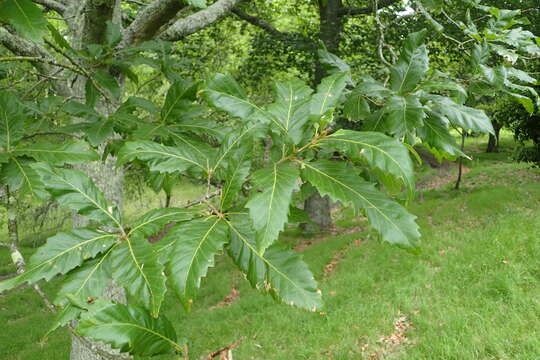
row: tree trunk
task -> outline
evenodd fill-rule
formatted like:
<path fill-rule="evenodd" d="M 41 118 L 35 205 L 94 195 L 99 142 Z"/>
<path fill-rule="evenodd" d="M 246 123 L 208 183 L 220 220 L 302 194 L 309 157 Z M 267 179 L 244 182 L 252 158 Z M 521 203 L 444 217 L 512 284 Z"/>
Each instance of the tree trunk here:
<path fill-rule="evenodd" d="M 310 218 L 320 229 L 312 229 L 309 225 L 305 225 L 304 228 L 309 231 L 325 230 L 329 228 L 332 224 L 331 211 L 331 201 L 328 196 L 321 197 L 321 195 L 317 192 L 312 195 L 305 201 L 304 208 L 306 213 Z"/>
<path fill-rule="evenodd" d="M 319 0 L 320 29 L 319 38 L 325 45 L 328 51 L 335 54 L 339 53 L 339 46 L 342 29 L 342 19 L 340 13 L 343 5 L 341 0 Z M 304 204 L 304 209 L 313 222 L 323 231 L 328 229 L 332 224 L 331 211 L 331 201 L 327 196 L 321 197 L 317 192 L 306 200 Z M 316 87 L 327 74 L 317 58 L 315 65 L 315 70 L 313 82 Z"/>
<path fill-rule="evenodd" d="M 461 155 L 458 160 L 458 177 L 456 181 L 454 189 L 459 190 L 462 178 L 463 168 L 463 158 Z M 461 150 L 463 153 L 465 145 L 465 140 L 467 133 L 462 128 L 462 133 Z"/>
<path fill-rule="evenodd" d="M 498 152 L 499 150 L 499 141 L 500 133 L 502 126 L 501 124 L 495 121 L 493 121 L 493 125 L 495 133 L 495 135 L 491 134 L 489 134 L 489 138 L 487 147 L 486 151 L 487 153 L 491 153 Z"/>

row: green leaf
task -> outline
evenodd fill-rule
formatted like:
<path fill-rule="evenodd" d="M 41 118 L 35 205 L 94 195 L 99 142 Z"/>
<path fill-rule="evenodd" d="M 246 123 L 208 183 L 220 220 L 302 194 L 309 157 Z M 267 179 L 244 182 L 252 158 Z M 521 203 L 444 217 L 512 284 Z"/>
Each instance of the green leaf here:
<path fill-rule="evenodd" d="M 274 299 L 279 300 L 289 305 L 298 307 L 312 311 L 322 309 L 322 300 L 321 293 L 317 288 L 317 284 L 312 274 L 299 253 L 282 249 L 276 244 L 269 247 L 262 256 L 256 251 L 255 232 L 252 228 L 250 219 L 246 216 L 234 216 L 231 221 L 227 222 L 231 230 L 231 241 L 228 248 L 229 253 L 233 260 L 246 276 L 253 287 L 264 293 L 270 293 Z"/>
<path fill-rule="evenodd" d="M 374 185 L 365 181 L 355 174 L 355 171 L 344 163 L 325 161 L 320 161 L 313 163 L 300 163 L 303 167 L 302 173 L 304 178 L 318 189 L 321 195 L 328 195 L 335 201 L 340 201 L 346 204 L 351 202 L 356 212 L 364 210 L 373 228 L 381 234 L 383 240 L 393 244 L 408 246 L 414 246 L 419 237 L 418 226 L 415 222 L 415 217 L 400 205 L 375 188 Z"/>
<path fill-rule="evenodd" d="M 264 122 L 268 122 L 268 115 L 262 109 L 248 101 L 245 90 L 240 87 L 233 77 L 229 75 L 218 74 L 206 84 L 206 88 L 202 92 L 203 98 L 211 105 L 217 109 L 226 112 L 230 115 L 245 120 L 255 118 L 265 120 Z"/>
<path fill-rule="evenodd" d="M 206 0 L 186 0 L 187 4 L 192 6 L 196 8 L 206 8 L 207 6 Z"/>
<path fill-rule="evenodd" d="M 428 112 L 428 116 L 424 122 L 424 127 L 418 129 L 417 133 L 420 138 L 431 147 L 451 155 L 458 156 L 465 156 L 456 143 L 453 135 L 449 132 L 447 124 L 433 113 Z"/>
<path fill-rule="evenodd" d="M 13 152 L 13 156 L 28 156 L 33 158 L 37 161 L 45 162 L 52 165 L 61 166 L 65 164 L 75 164 L 99 160 L 99 155 L 94 150 L 90 148 L 86 142 L 82 141 L 75 141 L 77 142 L 54 143 L 44 142 L 28 143 L 23 145 L 17 146 Z"/>
<path fill-rule="evenodd" d="M 424 109 L 421 103 L 417 97 L 413 95 L 409 95 L 405 96 L 392 96 L 384 106 L 383 110 L 386 115 L 384 122 L 385 127 L 389 133 L 403 135 L 406 133 L 412 133 L 414 129 L 422 126 L 425 115 Z"/>
<path fill-rule="evenodd" d="M 229 160 L 236 155 L 238 151 L 251 151 L 247 149 L 251 146 L 253 139 L 261 136 L 261 127 L 258 123 L 247 125 L 237 130 L 236 129 L 225 136 L 225 138 L 218 151 L 216 152 L 211 160 L 211 166 L 214 172 L 221 167 L 226 167 Z"/>
<path fill-rule="evenodd" d="M 340 103 L 341 96 L 346 87 L 349 73 L 337 73 L 339 74 L 332 75 L 323 79 L 317 88 L 317 92 L 312 97 L 310 107 L 312 116 L 320 117 L 327 113 L 329 109 L 336 107 Z"/>
<path fill-rule="evenodd" d="M 446 79 L 444 80 L 429 80 L 421 84 L 421 89 L 428 92 L 435 92 L 433 91 L 442 92 L 448 92 L 460 102 L 462 103 L 465 102 L 468 96 L 467 90 L 460 85 L 452 81 Z"/>
<path fill-rule="evenodd" d="M 1 182 L 8 185 L 11 191 L 17 191 L 20 195 L 24 195 L 38 199 L 46 199 L 48 196 L 45 186 L 40 176 L 32 167 L 33 162 L 26 160 L 12 157 L 7 164 L 3 165 L 1 171 Z"/>
<path fill-rule="evenodd" d="M 392 91 L 384 86 L 382 83 L 374 79 L 367 75 L 358 85 L 353 91 L 353 94 L 357 94 L 372 98 L 380 99 L 384 99 L 392 95 Z"/>
<path fill-rule="evenodd" d="M 180 80 L 171 85 L 168 91 L 161 113 L 161 118 L 164 123 L 172 122 L 176 122 L 177 119 L 186 118 L 189 112 L 193 111 L 193 102 L 196 98 L 197 84 L 187 80 Z"/>
<path fill-rule="evenodd" d="M 100 86 L 108 91 L 110 95 L 116 99 L 120 99 L 122 92 L 120 86 L 116 80 L 108 71 L 104 70 L 99 70 L 93 73 L 93 78 Z"/>
<path fill-rule="evenodd" d="M 410 34 L 406 40 L 397 63 L 390 70 L 390 83 L 391 89 L 402 95 L 413 91 L 423 78 L 429 68 L 429 60 L 426 46 L 422 44 L 425 38 L 427 32 L 424 28 L 422 31 Z"/>
<path fill-rule="evenodd" d="M 302 140 L 304 133 L 304 125 L 308 122 L 310 113 L 310 101 L 313 90 L 302 81 L 296 79 L 285 82 L 276 82 L 275 86 L 276 98 L 276 102 L 267 107 L 267 112 L 275 118 L 281 125 L 282 130 L 290 137 L 294 144 L 298 144 Z"/>
<path fill-rule="evenodd" d="M 189 310 L 199 287 L 200 287 L 201 278 L 205 277 L 209 267 L 214 267 L 214 257 L 223 247 L 228 241 L 229 233 L 229 229 L 224 220 L 215 217 L 193 220 L 186 223 L 175 225 L 166 236 L 175 239 L 170 251 L 169 260 L 167 264 L 167 268 L 171 284 L 177 295 L 182 302 L 186 310 Z"/>
<path fill-rule="evenodd" d="M 171 323 L 163 316 L 156 318 L 151 317 L 147 311 L 139 307 L 127 306 L 120 304 L 112 304 L 96 312 L 92 312 L 84 317 L 77 328 L 77 332 L 81 335 L 97 341 L 102 341 L 123 352 L 128 352 L 134 355 L 145 356 L 149 356 L 168 353 L 172 350 L 181 351 L 180 345 L 176 343 L 177 339 L 176 333 Z"/>
<path fill-rule="evenodd" d="M 226 180 L 221 192 L 220 207 L 222 211 L 227 210 L 232 207 L 239 197 L 243 185 L 248 177 L 251 166 L 251 155 L 249 151 L 239 151 L 239 156 L 231 157 L 225 169 L 221 171 L 221 177 Z"/>
<path fill-rule="evenodd" d="M 108 20 L 106 24 L 105 40 L 107 45 L 112 48 L 116 46 L 122 39 L 122 30 L 119 24 L 113 22 L 109 20 Z"/>
<path fill-rule="evenodd" d="M 90 219 L 98 222 L 115 225 L 121 229 L 120 218 L 120 214 L 117 208 L 106 201 L 104 195 L 87 175 L 80 171 L 67 169 L 52 168 L 45 164 L 37 163 L 32 166 L 40 175 L 47 190 L 61 205 L 65 206 Z"/>
<path fill-rule="evenodd" d="M 351 121 L 356 122 L 364 120 L 370 116 L 371 112 L 370 107 L 364 95 L 354 90 L 349 96 L 345 102 L 343 110 L 345 116 Z"/>
<path fill-rule="evenodd" d="M 167 225 L 172 223 L 176 223 L 189 220 L 193 218 L 194 212 L 193 210 L 185 208 L 165 208 L 161 209 L 155 209 L 148 212 L 133 222 L 132 227 L 127 236 L 136 236 L 147 238 L 157 233 Z"/>
<path fill-rule="evenodd" d="M 68 298 L 70 295 L 85 299 L 91 298 L 96 299 L 103 296 L 105 290 L 110 283 L 110 272 L 105 266 L 105 261 L 118 243 L 117 243 L 106 252 L 103 256 L 83 263 L 83 265 L 71 271 L 67 274 L 62 286 L 58 292 L 53 304 L 62 308 L 60 308 L 53 324 L 45 336 L 56 330 L 57 328 L 65 325 L 78 318 L 82 311 L 79 307 L 75 306 L 68 302 Z"/>
<path fill-rule="evenodd" d="M 153 314 L 154 318 L 158 316 L 166 289 L 165 283 L 166 279 L 163 273 L 164 267 L 159 261 L 158 255 L 148 240 L 140 236 L 134 236 L 130 237 L 126 237 L 122 243 L 114 249 L 109 259 L 113 277 L 117 281 L 126 288 L 131 300 L 141 304 Z"/>
<path fill-rule="evenodd" d="M 10 24 L 24 37 L 36 42 L 41 43 L 44 35 L 47 31 L 47 22 L 43 15 L 41 9 L 30 0 L 2 0 L 0 3 L 0 19 Z"/>
<path fill-rule="evenodd" d="M 118 154 L 118 165 L 122 165 L 133 160 L 138 159 L 144 161 L 151 171 L 170 173 L 183 172 L 194 166 L 206 170 L 207 164 L 200 164 L 196 154 L 190 148 L 185 146 L 181 148 L 179 146 L 173 147 L 163 145 L 149 141 L 138 141 L 134 142 L 127 142 L 120 150 Z"/>
<path fill-rule="evenodd" d="M 431 107 L 433 111 L 448 119 L 453 125 L 458 126 L 467 130 L 471 130 L 477 132 L 495 134 L 490 120 L 483 110 L 479 110 L 456 103 L 449 98 L 441 97 L 439 96 Z"/>
<path fill-rule="evenodd" d="M 0 282 L 0 293 L 26 282 L 31 283 L 44 279 L 48 281 L 58 274 L 64 274 L 82 264 L 84 260 L 92 258 L 98 254 L 107 250 L 113 245 L 116 239 L 116 235 L 85 228 L 81 228 L 65 232 L 60 233 L 48 239 L 46 244 L 39 248 L 37 252 L 31 257 L 27 265 L 26 271 L 17 277 Z"/>
<path fill-rule="evenodd" d="M 11 151 L 14 144 L 24 136 L 24 125 L 25 117 L 23 113 L 19 102 L 16 96 L 9 92 L 0 92 L 0 147 L 3 147 L 7 152 Z"/>
<path fill-rule="evenodd" d="M 298 178 L 299 180 L 299 172 L 297 168 L 288 163 L 275 164 L 271 167 L 258 170 L 252 174 L 252 180 L 255 191 L 262 190 L 251 196 L 246 206 L 249 210 L 250 216 L 257 234 L 256 240 L 257 244 L 257 251 L 262 254 L 277 238 L 287 222 L 289 208 L 292 198 L 293 191 L 299 189 Z"/>
<path fill-rule="evenodd" d="M 335 133 L 321 140 L 321 143 L 337 149 L 344 154 L 350 159 L 355 160 L 365 159 L 370 166 L 391 174 L 397 178 L 401 179 L 411 193 L 414 191 L 414 168 L 407 148 L 399 141 L 393 138 L 377 132 L 360 132 L 349 130 L 340 130 Z"/>
<path fill-rule="evenodd" d="M 110 119 L 98 119 L 100 120 L 90 123 L 86 123 L 86 127 L 85 131 L 87 138 L 89 142 L 92 146 L 98 146 L 104 143 L 106 140 L 114 135 L 114 122 Z"/>

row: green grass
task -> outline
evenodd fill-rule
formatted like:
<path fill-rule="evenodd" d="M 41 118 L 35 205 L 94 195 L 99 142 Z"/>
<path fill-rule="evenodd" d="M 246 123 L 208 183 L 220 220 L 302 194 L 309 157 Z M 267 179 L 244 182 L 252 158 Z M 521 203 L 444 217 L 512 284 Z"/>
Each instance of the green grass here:
<path fill-rule="evenodd" d="M 409 206 L 417 217 L 423 236 L 420 253 L 415 254 L 379 242 L 369 229 L 343 235 L 328 236 L 302 251 L 323 291 L 326 307 L 322 313 L 310 313 L 278 304 L 252 290 L 230 262 L 224 258 L 210 272 L 190 313 L 185 313 L 174 298 L 168 297 L 165 304 L 166 314 L 174 323 L 180 336 L 189 339 L 191 360 L 243 339 L 243 343 L 234 351 L 235 359 L 366 359 L 371 355 L 392 359 L 540 359 L 540 186 L 538 170 L 510 162 L 511 140 L 504 139 L 503 152 L 495 154 L 474 153 L 460 191 L 450 190 L 451 183 L 438 190 L 421 191 L 419 198 Z M 68 359 L 69 335 L 61 329 L 43 343 L 38 343 L 53 319 L 29 288 L 0 298 L 0 324 L 6 324 L 0 335 L 0 358 L 8 360 L 21 359 Z M 402 315 L 407 316 L 413 327 L 405 333 L 407 340 L 395 347 L 386 346 L 378 340 L 395 332 L 393 322 Z M 354 219 L 349 209 L 340 214 L 338 225 L 343 228 L 366 225 L 361 219 Z M 228 307 L 208 309 L 223 300 L 235 285 L 240 290 L 239 298 Z M 293 245 L 310 239 L 291 228 L 284 235 L 282 240 Z M 347 248 L 331 275 L 325 276 L 324 269 L 337 251 Z M 474 152 L 483 148 L 486 138 L 470 140 L 468 149 Z M 0 263 L 8 263 L 7 252 L 0 247 Z M 134 215 L 138 206 L 131 204 L 125 209 Z M 54 292 L 56 284 L 45 285 L 45 291 Z M 348 246 L 359 238 L 363 241 L 360 246 Z M 437 177 L 436 173 L 430 170 L 425 176 Z M 191 189 L 186 196 L 196 195 L 196 189 Z M 26 255 L 33 250 L 24 248 Z"/>

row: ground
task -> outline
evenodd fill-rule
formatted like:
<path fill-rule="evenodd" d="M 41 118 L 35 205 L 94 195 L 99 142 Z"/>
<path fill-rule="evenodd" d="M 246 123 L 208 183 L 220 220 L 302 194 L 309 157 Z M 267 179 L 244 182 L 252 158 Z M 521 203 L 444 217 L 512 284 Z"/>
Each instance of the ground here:
<path fill-rule="evenodd" d="M 467 169 L 461 191 L 451 190 L 456 171 L 454 163 L 435 169 L 424 167 L 420 170 L 418 197 L 408 205 L 417 217 L 423 236 L 419 252 L 411 252 L 383 243 L 368 229 L 365 219 L 351 213 L 349 209 L 336 211 L 336 228 L 329 234 L 303 235 L 293 226 L 281 238 L 302 253 L 320 284 L 327 307 L 319 313 L 310 313 L 276 303 L 252 290 L 228 260 L 223 259 L 210 272 L 190 313 L 186 313 L 172 296 L 167 299 L 164 308 L 181 336 L 189 340 L 190 359 L 195 359 L 232 344 L 240 344 L 233 349 L 234 359 L 442 359 L 540 359 L 540 171 L 525 164 L 516 164 L 510 159 L 513 143 L 507 135 L 500 153 L 482 154 L 487 138 L 468 139 L 467 149 L 474 159 L 466 163 Z M 59 330 L 47 339 L 42 339 L 53 318 L 32 291 L 27 288 L 0 296 L 0 324 L 5 324 L 0 335 L 0 358 L 7 360 L 68 359 L 69 337 L 66 331 Z M 0 275 L 12 271 L 6 250 L 0 247 Z M 55 292 L 55 283 L 44 285 L 46 292 Z M 34 251 L 31 246 L 22 248 L 26 256 Z M 197 189 L 186 189 L 185 197 L 195 194 Z M 126 211 L 135 212 L 133 203 Z"/>

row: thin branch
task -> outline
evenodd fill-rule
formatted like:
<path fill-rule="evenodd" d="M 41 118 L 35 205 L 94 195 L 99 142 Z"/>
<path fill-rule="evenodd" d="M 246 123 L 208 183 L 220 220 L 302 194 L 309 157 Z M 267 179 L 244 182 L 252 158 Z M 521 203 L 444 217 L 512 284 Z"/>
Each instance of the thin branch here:
<path fill-rule="evenodd" d="M 183 18 L 177 21 L 166 30 L 158 36 L 159 39 L 167 41 L 177 41 L 202 29 L 213 24 L 229 14 L 232 9 L 242 1 L 240 0 L 218 0 L 213 4 L 204 9 L 197 12 L 185 18 Z"/>
<path fill-rule="evenodd" d="M 50 65 L 57 67 L 59 67 L 70 70 L 80 75 L 85 76 L 85 73 L 80 70 L 76 67 L 72 66 L 68 64 L 59 63 L 52 59 L 35 56 L 10 56 L 6 57 L 0 57 L 0 63 L 5 62 L 15 62 L 26 61 L 32 63 L 38 63 Z"/>
<path fill-rule="evenodd" d="M 380 20 L 378 12 L 379 6 L 378 0 L 373 0 L 373 14 L 378 31 L 379 31 L 378 52 L 380 60 L 387 66 L 391 68 L 392 64 L 386 60 L 383 50 L 385 45 L 384 28 L 384 26 Z"/>
<path fill-rule="evenodd" d="M 252 15 L 248 14 L 241 10 L 235 8 L 230 11 L 241 19 L 265 31 L 272 36 L 281 41 L 289 43 L 295 43 L 296 47 L 303 50 L 312 50 L 317 48 L 317 44 L 312 38 L 306 37 L 299 33 L 282 32 L 278 30 L 271 24 L 262 19 Z"/>
<path fill-rule="evenodd" d="M 380 1 L 377 7 L 373 6 L 369 6 L 360 8 L 352 7 L 343 7 L 340 12 L 340 16 L 345 16 L 366 15 L 373 14 L 375 9 L 382 9 L 392 5 L 401 1 L 402 0 L 380 0 Z"/>
<path fill-rule="evenodd" d="M 59 14 L 63 14 L 66 9 L 65 5 L 54 0 L 31 0 L 35 3 L 44 6 L 46 9 L 53 10 L 59 13 Z"/>

